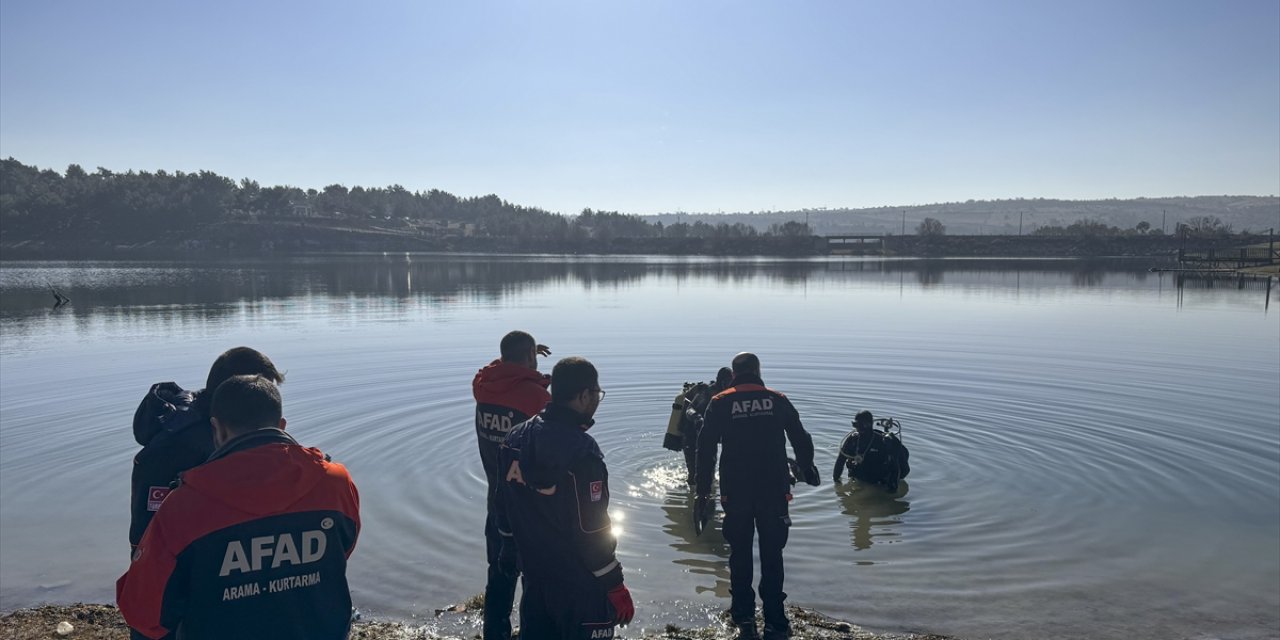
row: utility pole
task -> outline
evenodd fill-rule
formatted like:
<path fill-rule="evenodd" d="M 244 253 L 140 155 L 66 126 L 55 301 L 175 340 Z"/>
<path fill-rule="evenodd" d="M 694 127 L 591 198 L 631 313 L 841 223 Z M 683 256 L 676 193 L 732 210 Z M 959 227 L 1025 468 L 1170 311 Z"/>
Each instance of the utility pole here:
<path fill-rule="evenodd" d="M 902 235 L 905 236 L 906 213 L 904 209 L 902 212 Z"/>
<path fill-rule="evenodd" d="M 1166 210 L 1162 209 L 1162 224 L 1161 226 L 1162 234 L 1168 232 L 1165 225 L 1166 219 Z"/>
<path fill-rule="evenodd" d="M 1019 223 L 1019 236 L 1022 236 L 1023 228 L 1023 218 L 1024 212 L 1020 212 Z"/>

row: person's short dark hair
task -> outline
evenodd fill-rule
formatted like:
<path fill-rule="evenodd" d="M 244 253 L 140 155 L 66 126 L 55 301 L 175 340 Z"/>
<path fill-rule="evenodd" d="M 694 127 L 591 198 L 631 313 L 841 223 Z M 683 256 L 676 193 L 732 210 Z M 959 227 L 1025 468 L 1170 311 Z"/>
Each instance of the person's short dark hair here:
<path fill-rule="evenodd" d="M 722 367 L 717 371 L 716 380 L 717 383 L 732 381 L 734 374 L 732 369 L 728 367 Z"/>
<path fill-rule="evenodd" d="M 864 427 L 872 427 L 874 420 L 873 414 L 867 410 L 862 410 L 855 415 L 854 420 L 855 426 Z"/>
<path fill-rule="evenodd" d="M 523 361 L 536 346 L 536 341 L 532 335 L 524 331 L 514 330 L 505 335 L 500 342 L 501 361 L 516 362 Z"/>
<path fill-rule="evenodd" d="M 552 371 L 551 392 L 553 402 L 560 403 L 567 403 L 585 390 L 598 389 L 598 373 L 593 364 L 584 358 L 575 356 L 562 359 L 555 365 Z"/>
<path fill-rule="evenodd" d="M 220 424 L 234 432 L 245 432 L 262 428 L 278 428 L 282 413 L 282 401 L 278 388 L 272 380 L 260 375 L 240 375 L 230 377 L 217 387 L 213 394 L 210 415 L 218 420 Z"/>
<path fill-rule="evenodd" d="M 234 376 L 243 375 L 260 375 L 278 384 L 284 383 L 285 375 L 280 372 L 266 355 L 252 348 L 242 346 L 227 350 L 216 359 L 211 368 L 204 388 L 208 393 L 212 393 L 226 380 Z"/>
<path fill-rule="evenodd" d="M 755 354 L 747 352 L 743 352 L 734 357 L 731 363 L 732 367 L 732 371 L 735 376 L 745 374 L 755 374 L 760 372 L 760 360 Z"/>

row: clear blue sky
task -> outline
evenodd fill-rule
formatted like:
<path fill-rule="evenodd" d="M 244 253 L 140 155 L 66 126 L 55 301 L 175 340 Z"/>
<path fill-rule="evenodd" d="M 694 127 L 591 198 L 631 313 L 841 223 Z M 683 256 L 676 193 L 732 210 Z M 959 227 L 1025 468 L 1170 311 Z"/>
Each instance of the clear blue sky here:
<path fill-rule="evenodd" d="M 1280 193 L 1280 3 L 1276 0 L 1203 0 L 807 1 L 745 2 L 666 0 L 375 2 L 164 2 L 152 0 L 0 0 L 0 155 L 51 168 L 210 170 L 232 177 L 318 188 L 331 184 L 440 189 L 464 196 L 494 193 L 509 201 L 572 214 L 585 207 L 634 213 L 878 206 L 1009 197 L 1085 198 Z"/>

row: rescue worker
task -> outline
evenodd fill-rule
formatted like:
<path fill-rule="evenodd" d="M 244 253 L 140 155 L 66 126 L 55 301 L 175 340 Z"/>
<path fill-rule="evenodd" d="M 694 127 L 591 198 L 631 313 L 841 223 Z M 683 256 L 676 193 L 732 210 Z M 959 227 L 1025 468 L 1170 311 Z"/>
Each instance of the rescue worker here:
<path fill-rule="evenodd" d="M 485 534 L 488 568 L 484 602 L 484 640 L 509 640 L 512 632 L 510 621 L 518 573 L 513 562 L 499 563 L 499 555 L 504 534 L 498 531 L 494 514 L 497 497 L 499 448 L 511 428 L 539 413 L 551 398 L 547 390 L 551 379 L 537 370 L 537 357 L 550 355 L 550 349 L 537 343 L 531 335 L 523 331 L 510 331 L 500 342 L 500 358 L 478 371 L 473 380 L 473 394 L 476 401 L 475 426 L 481 460 L 487 481 Z"/>
<path fill-rule="evenodd" d="M 853 424 L 855 429 L 846 436 L 841 445 L 833 471 L 833 481 L 839 484 L 843 473 L 846 466 L 852 478 L 864 483 L 880 485 L 890 492 L 897 492 L 899 481 L 910 473 L 909 453 L 896 435 L 876 430 L 874 417 L 871 412 L 864 410 L 856 414 Z"/>
<path fill-rule="evenodd" d="M 284 377 L 267 356 L 252 348 L 240 346 L 222 353 L 211 366 L 204 389 L 194 392 L 185 390 L 172 381 L 154 384 L 135 412 L 133 426 L 135 440 L 143 447 L 134 458 L 131 482 L 131 519 L 129 537 L 131 549 L 139 543 L 148 524 L 181 473 L 206 461 L 215 449 L 212 429 L 209 422 L 209 407 L 214 391 L 222 382 L 235 375 L 261 375 L 277 383 L 283 383 Z"/>
<path fill-rule="evenodd" d="M 791 522 L 788 510 L 791 493 L 791 473 L 786 454 L 786 443 L 789 439 L 802 480 L 816 487 L 820 481 L 814 462 L 813 440 L 802 425 L 798 413 L 786 396 L 763 385 L 759 358 L 753 353 L 740 353 L 732 360 L 733 386 L 715 396 L 710 402 L 698 441 L 696 493 L 700 512 L 709 513 L 705 506 L 710 501 L 717 445 L 724 446 L 719 462 L 720 500 L 724 511 L 723 534 L 730 547 L 731 617 L 742 639 L 760 638 L 755 621 L 755 593 L 752 588 L 753 538 L 759 531 L 761 575 L 759 585 L 764 621 L 764 638 L 771 640 L 790 637 L 790 625 L 785 612 L 783 552 Z"/>
<path fill-rule="evenodd" d="M 634 614 L 634 606 L 615 553 L 616 549 L 609 512 L 610 494 L 607 468 L 600 448 L 587 432 L 594 424 L 593 416 L 605 394 L 599 384 L 597 370 L 587 359 L 572 357 L 559 361 L 552 370 L 551 402 L 541 414 L 511 430 L 501 450 L 502 480 L 500 484 L 499 527 L 513 532 L 516 550 L 505 546 L 502 554 L 509 559 L 517 549 L 523 579 L 523 593 L 520 605 L 520 632 L 522 640 L 540 640 L 613 638 L 615 626 L 629 624 Z"/>
<path fill-rule="evenodd" d="M 712 397 L 729 387 L 733 377 L 732 370 L 728 367 L 722 367 L 718 370 L 715 380 L 709 383 L 686 384 L 686 388 L 678 398 L 679 402 L 673 405 L 673 419 L 664 438 L 664 447 L 670 450 L 683 452 L 687 471 L 687 483 L 691 485 L 695 484 L 695 476 L 697 437 L 703 423 L 705 411 Z"/>
<path fill-rule="evenodd" d="M 210 406 L 213 436 L 217 449 L 206 463 L 184 473 L 180 485 L 165 499 L 136 549 L 128 572 L 117 581 L 117 603 L 128 625 L 151 639 L 173 632 L 184 640 L 251 638 L 318 640 L 347 638 L 351 622 L 351 600 L 346 577 L 347 560 L 354 547 L 360 527 L 358 494 L 346 469 L 316 449 L 303 447 L 287 434 L 277 385 L 263 376 L 234 376 L 217 387 Z"/>

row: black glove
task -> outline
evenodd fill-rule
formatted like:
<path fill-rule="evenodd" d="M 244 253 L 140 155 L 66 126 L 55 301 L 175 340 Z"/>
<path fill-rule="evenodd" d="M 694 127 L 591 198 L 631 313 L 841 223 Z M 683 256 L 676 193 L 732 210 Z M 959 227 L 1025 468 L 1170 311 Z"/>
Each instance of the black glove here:
<path fill-rule="evenodd" d="M 816 465 L 811 463 L 805 471 L 804 481 L 811 486 L 820 486 L 820 477 Z"/>
<path fill-rule="evenodd" d="M 507 576 L 515 576 L 519 574 L 518 565 L 518 556 L 515 542 L 513 538 L 509 536 L 505 536 L 501 542 L 498 559 L 498 566 L 500 571 Z"/>

